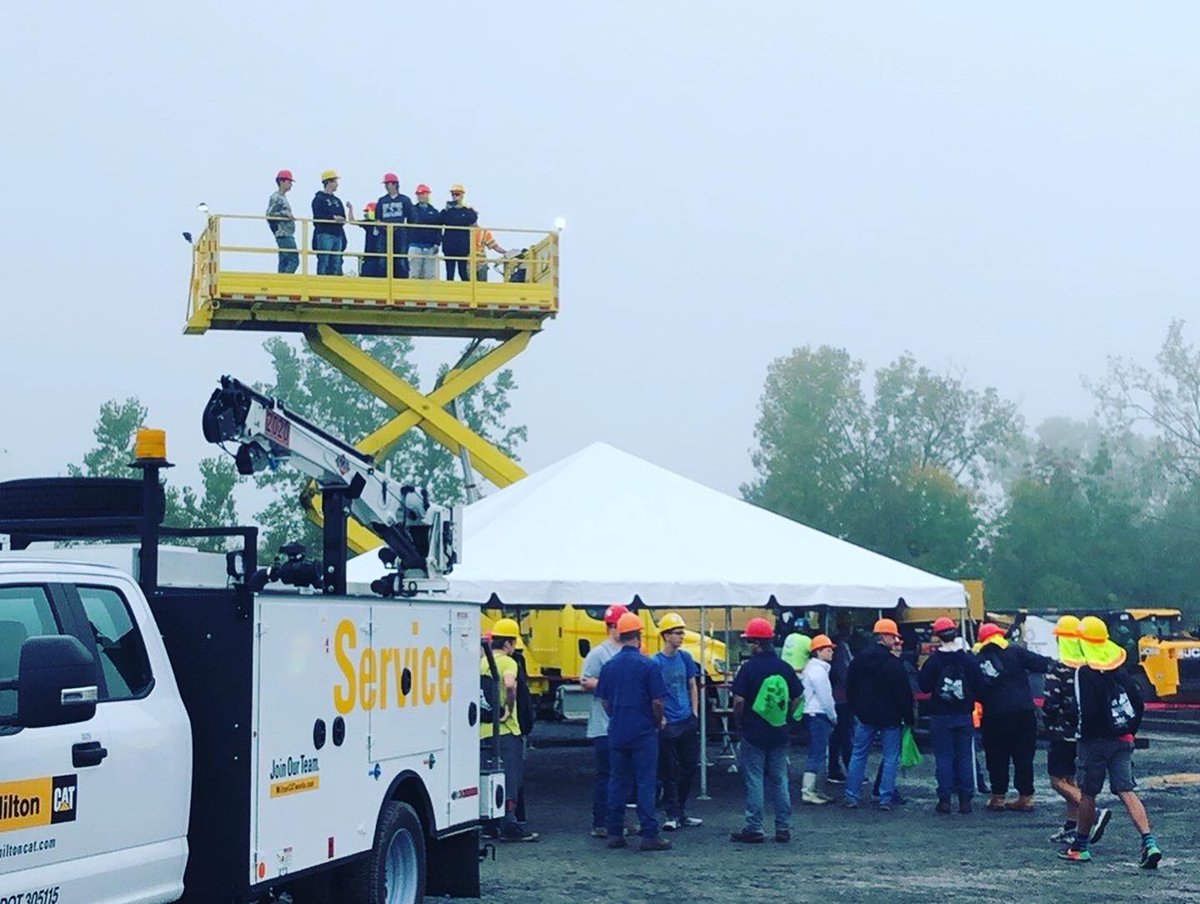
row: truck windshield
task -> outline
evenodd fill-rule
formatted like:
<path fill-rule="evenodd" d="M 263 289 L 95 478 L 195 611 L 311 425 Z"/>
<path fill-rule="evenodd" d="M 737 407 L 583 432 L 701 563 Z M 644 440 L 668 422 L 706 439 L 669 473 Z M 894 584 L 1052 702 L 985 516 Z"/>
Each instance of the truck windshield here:
<path fill-rule="evenodd" d="M 1143 637 L 1154 637 L 1158 639 L 1166 639 L 1181 636 L 1181 616 L 1149 616 L 1139 621 L 1139 634 Z"/>

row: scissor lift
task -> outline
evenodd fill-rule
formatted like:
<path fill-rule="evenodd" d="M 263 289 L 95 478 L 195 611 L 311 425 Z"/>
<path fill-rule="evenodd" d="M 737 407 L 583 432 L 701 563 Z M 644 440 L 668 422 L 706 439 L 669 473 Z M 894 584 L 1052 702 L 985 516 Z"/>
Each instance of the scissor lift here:
<path fill-rule="evenodd" d="M 506 486 L 525 476 L 524 470 L 506 454 L 458 420 L 453 413 L 455 400 L 513 359 L 558 311 L 558 232 L 491 228 L 499 241 L 524 249 L 520 255 L 484 261 L 475 256 L 476 243 L 472 240 L 466 281 L 398 278 L 385 264 L 386 276 L 368 277 L 353 275 L 366 256 L 347 249 L 341 254 L 344 276 L 317 275 L 317 252 L 311 248 L 312 219 L 296 219 L 298 265 L 294 273 L 275 272 L 280 249 L 262 239 L 271 234 L 265 217 L 212 214 L 195 242 L 185 334 L 201 335 L 212 330 L 301 332 L 313 351 L 393 409 L 395 416 L 355 444 L 359 450 L 383 462 L 406 432 L 417 427 L 459 457 L 465 452 L 472 466 L 496 486 Z M 364 351 L 351 337 L 362 334 L 419 337 L 459 337 L 500 343 L 469 365 L 452 371 L 427 395 Z M 348 544 L 359 552 L 379 546 L 381 541 L 366 528 L 351 522 Z M 305 503 L 313 520 L 321 521 L 319 494 L 308 494 Z M 351 245 L 361 242 L 357 227 L 383 224 L 357 222 L 345 224 Z M 385 263 L 399 244 L 394 229 L 387 229 Z M 488 266 L 487 279 L 477 278 L 480 265 Z"/>

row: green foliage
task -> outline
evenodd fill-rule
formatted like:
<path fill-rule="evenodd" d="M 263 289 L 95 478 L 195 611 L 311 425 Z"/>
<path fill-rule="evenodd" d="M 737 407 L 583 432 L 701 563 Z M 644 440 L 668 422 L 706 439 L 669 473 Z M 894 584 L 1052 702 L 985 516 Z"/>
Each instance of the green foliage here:
<path fill-rule="evenodd" d="M 906 354 L 877 372 L 870 402 L 862 386 L 863 366 L 842 349 L 804 347 L 770 364 L 756 427 L 757 448 L 751 456 L 759 478 L 742 488 L 744 499 L 899 560 L 945 574 L 961 574 L 975 566 L 980 550 L 982 524 L 977 510 L 988 476 L 1021 442 L 1021 422 L 1013 404 L 1001 400 L 995 390 L 974 391 L 956 377 L 934 374 Z"/>
<path fill-rule="evenodd" d="M 164 524 L 173 527 L 191 527 L 232 525 L 238 520 L 232 493 L 237 477 L 233 464 L 225 458 L 207 458 L 200 461 L 201 489 L 168 481 Z M 148 412 L 138 399 L 130 397 L 123 401 L 109 400 L 102 405 L 94 433 L 96 445 L 84 455 L 82 464 L 68 464 L 68 474 L 77 477 L 132 477 L 137 475 L 128 467 L 134 456 L 134 447 L 138 428 L 144 426 Z M 200 538 L 195 540 L 170 540 L 175 545 L 192 545 L 208 551 L 224 551 L 225 538 Z"/>

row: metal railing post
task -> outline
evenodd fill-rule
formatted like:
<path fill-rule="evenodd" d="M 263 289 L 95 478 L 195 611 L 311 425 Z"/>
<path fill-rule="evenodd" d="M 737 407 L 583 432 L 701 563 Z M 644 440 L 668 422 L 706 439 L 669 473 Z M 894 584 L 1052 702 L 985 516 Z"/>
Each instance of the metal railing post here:
<path fill-rule="evenodd" d="M 701 758 L 700 769 L 700 787 L 699 800 L 711 800 L 708 791 L 708 772 L 709 768 L 707 726 L 707 705 L 708 665 L 706 657 L 706 643 L 707 627 L 706 608 L 702 606 L 700 610 L 700 676 L 699 701 L 700 705 L 699 724 Z"/>
<path fill-rule="evenodd" d="M 389 305 L 394 303 L 394 282 L 393 284 L 395 262 L 393 256 L 395 244 L 395 238 L 396 227 L 389 224 L 386 228 L 386 254 L 384 265 L 387 271 L 387 298 Z"/>
<path fill-rule="evenodd" d="M 309 259 L 310 237 L 309 220 L 305 219 L 301 221 L 302 229 L 302 246 L 300 250 L 302 261 L 302 266 L 301 273 L 305 276 L 309 276 Z"/>

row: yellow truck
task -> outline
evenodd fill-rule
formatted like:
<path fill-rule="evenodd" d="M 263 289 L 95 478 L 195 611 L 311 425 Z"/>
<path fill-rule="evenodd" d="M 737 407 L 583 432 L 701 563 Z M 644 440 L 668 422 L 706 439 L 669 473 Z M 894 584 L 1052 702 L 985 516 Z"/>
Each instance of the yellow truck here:
<path fill-rule="evenodd" d="M 578 715 L 578 708 L 571 705 L 570 691 L 578 686 L 584 659 L 593 647 L 603 642 L 608 635 L 603 620 L 604 607 L 578 607 L 568 604 L 560 608 L 506 610 L 503 615 L 517 619 L 522 633 L 518 646 L 524 656 L 531 692 L 537 702 L 539 714 L 560 717 Z M 687 629 L 683 648 L 698 662 L 703 663 L 710 685 L 725 682 L 728 663 L 726 644 L 709 635 L 705 641 L 702 657 L 699 632 Z M 662 648 L 653 612 L 642 608 L 639 613 L 646 625 L 643 644 L 644 652 L 651 656 Z M 482 629 L 485 634 L 502 613 L 494 608 L 485 610 L 482 616 Z M 559 691 L 564 687 L 569 689 L 566 696 Z"/>

